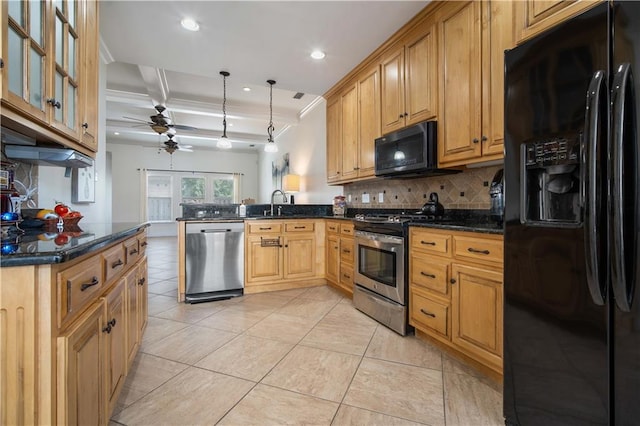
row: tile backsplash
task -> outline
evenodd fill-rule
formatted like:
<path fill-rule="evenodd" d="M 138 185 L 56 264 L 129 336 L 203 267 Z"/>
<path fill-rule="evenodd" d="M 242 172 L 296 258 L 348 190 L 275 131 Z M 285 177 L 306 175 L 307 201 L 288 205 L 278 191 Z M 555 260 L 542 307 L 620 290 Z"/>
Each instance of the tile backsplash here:
<path fill-rule="evenodd" d="M 489 185 L 495 174 L 503 166 L 492 166 L 490 167 L 467 169 L 457 174 L 411 179 L 376 179 L 371 181 L 357 182 L 344 186 L 344 194 L 347 199 L 347 206 L 353 208 L 397 208 L 418 209 L 429 200 L 429 194 L 434 191 L 438 194 L 440 203 L 447 209 L 490 209 Z M 370 203 L 363 203 L 363 195 L 368 195 Z M 379 193 L 383 193 L 383 201 L 379 202 Z"/>

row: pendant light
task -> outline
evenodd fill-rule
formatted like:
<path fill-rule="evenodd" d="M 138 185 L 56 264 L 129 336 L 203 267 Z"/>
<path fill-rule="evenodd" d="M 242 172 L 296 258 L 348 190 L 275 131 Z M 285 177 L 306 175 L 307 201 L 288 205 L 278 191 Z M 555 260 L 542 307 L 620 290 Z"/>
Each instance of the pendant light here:
<path fill-rule="evenodd" d="M 226 121 L 226 78 L 231 74 L 226 71 L 220 71 L 220 73 L 223 77 L 223 107 L 222 105 L 223 113 L 223 133 L 216 143 L 216 147 L 222 149 L 231 149 L 232 145 L 227 136 L 226 131 L 227 124 Z"/>
<path fill-rule="evenodd" d="M 273 139 L 273 133 L 274 129 L 272 117 L 272 97 L 273 85 L 277 82 L 273 80 L 267 80 L 267 82 L 270 86 L 270 99 L 269 103 L 270 109 L 270 120 L 269 125 L 267 129 L 268 137 L 267 143 L 264 147 L 264 151 L 272 153 L 278 152 L 278 147 Z"/>

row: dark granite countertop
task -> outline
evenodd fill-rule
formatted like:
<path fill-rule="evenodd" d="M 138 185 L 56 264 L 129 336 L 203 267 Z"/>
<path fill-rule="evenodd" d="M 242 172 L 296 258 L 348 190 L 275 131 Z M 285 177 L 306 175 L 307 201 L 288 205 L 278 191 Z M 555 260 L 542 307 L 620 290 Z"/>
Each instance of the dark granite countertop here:
<path fill-rule="evenodd" d="M 124 223 L 90 224 L 80 224 L 80 226 L 71 230 L 65 230 L 61 233 L 55 232 L 46 232 L 41 229 L 28 229 L 23 235 L 15 235 L 10 233 L 8 237 L 2 236 L 2 254 L 0 258 L 0 267 L 6 267 L 62 263 L 100 249 L 116 241 L 133 235 L 143 228 L 148 227 L 150 223 Z"/>
<path fill-rule="evenodd" d="M 411 223 L 410 226 L 440 229 L 456 231 L 471 232 L 503 235 L 503 227 L 498 227 L 496 223 L 486 222 L 478 222 L 466 221 L 464 222 L 444 222 L 440 223 L 436 222 L 424 223 Z"/>

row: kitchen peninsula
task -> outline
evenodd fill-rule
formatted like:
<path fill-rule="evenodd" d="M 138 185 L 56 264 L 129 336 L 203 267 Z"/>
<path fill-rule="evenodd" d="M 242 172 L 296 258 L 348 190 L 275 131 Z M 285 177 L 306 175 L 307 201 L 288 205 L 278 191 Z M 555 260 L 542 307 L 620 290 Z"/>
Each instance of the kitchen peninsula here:
<path fill-rule="evenodd" d="M 15 236 L 11 243 L 3 243 L 3 254 L 0 258 L 2 281 L 0 285 L 0 325 L 3 332 L 0 363 L 2 419 L 5 424 L 106 424 L 114 408 L 128 370 L 138 350 L 147 321 L 147 298 L 146 223 L 114 224 L 87 225 L 58 233 L 66 239 L 48 240 L 46 232 L 30 232 Z"/>

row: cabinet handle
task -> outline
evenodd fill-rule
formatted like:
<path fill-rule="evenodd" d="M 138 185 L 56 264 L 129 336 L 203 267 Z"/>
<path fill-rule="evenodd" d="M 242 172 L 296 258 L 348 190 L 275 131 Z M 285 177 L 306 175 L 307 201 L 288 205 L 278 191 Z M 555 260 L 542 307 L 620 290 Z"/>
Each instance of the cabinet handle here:
<path fill-rule="evenodd" d="M 138 250 L 136 249 L 134 249 L 130 251 L 129 254 L 132 255 L 137 254 L 138 252 Z"/>
<path fill-rule="evenodd" d="M 480 250 L 473 248 L 469 247 L 468 250 L 469 252 L 478 254 L 489 255 L 490 253 L 490 251 L 488 250 Z"/>
<path fill-rule="evenodd" d="M 436 244 L 437 243 L 433 242 L 421 240 L 420 243 L 424 245 L 428 245 L 435 246 Z"/>
<path fill-rule="evenodd" d="M 451 284 L 455 284 L 456 282 L 457 281 L 453 278 L 451 278 L 450 281 Z"/>
<path fill-rule="evenodd" d="M 112 327 L 115 327 L 116 323 L 116 319 L 114 317 L 112 320 L 107 323 Z"/>
<path fill-rule="evenodd" d="M 404 113 L 404 117 L 408 117 L 409 114 L 406 112 Z"/>
<path fill-rule="evenodd" d="M 343 273 L 343 277 L 349 279 L 351 278 L 351 276 L 345 273 L 344 275 Z"/>
<path fill-rule="evenodd" d="M 107 322 L 107 326 L 102 329 L 102 331 L 108 333 L 106 334 L 110 334 L 111 330 L 112 330 L 112 326 L 108 323 Z"/>
<path fill-rule="evenodd" d="M 141 243 L 142 248 L 143 247 L 146 247 L 148 243 L 145 241 Z"/>
<path fill-rule="evenodd" d="M 303 226 L 294 226 L 294 229 L 304 229 L 307 227 Z"/>
<path fill-rule="evenodd" d="M 488 139 L 487 137 L 483 135 L 481 138 L 482 141 L 484 142 L 488 140 Z"/>
<path fill-rule="evenodd" d="M 50 98 L 46 100 L 46 102 L 57 109 L 61 109 L 61 103 L 54 98 Z"/>
<path fill-rule="evenodd" d="M 421 308 L 420 311 L 422 313 L 430 317 L 435 318 L 436 316 L 436 315 Z"/>
<path fill-rule="evenodd" d="M 399 118 L 403 118 L 404 116 L 404 114 L 400 114 L 399 117 Z"/>
<path fill-rule="evenodd" d="M 138 280 L 138 284 L 139 286 L 143 286 L 146 280 L 146 279 L 147 278 L 143 277 Z"/>
<path fill-rule="evenodd" d="M 89 126 L 87 122 L 84 122 L 81 127 L 85 129 L 85 130 L 88 129 Z"/>
<path fill-rule="evenodd" d="M 270 230 L 273 228 L 269 227 L 260 227 L 259 230 Z"/>
<path fill-rule="evenodd" d="M 118 267 L 119 266 L 123 265 L 125 263 L 120 259 L 119 259 L 111 264 L 112 269 L 114 269 Z"/>
<path fill-rule="evenodd" d="M 82 284 L 80 288 L 82 292 L 89 288 L 98 284 L 99 284 L 99 282 L 98 278 L 94 276 L 91 281 L 92 282 Z"/>
<path fill-rule="evenodd" d="M 347 254 L 351 253 L 351 250 L 347 249 L 343 249 L 343 251 L 342 249 L 343 253 L 347 253 Z"/>
<path fill-rule="evenodd" d="M 421 271 L 420 274 L 427 277 L 434 279 L 436 278 L 436 275 L 432 274 L 425 273 L 424 271 Z"/>
<path fill-rule="evenodd" d="M 478 138 L 474 138 L 472 142 L 475 144 L 479 143 L 479 139 Z"/>

